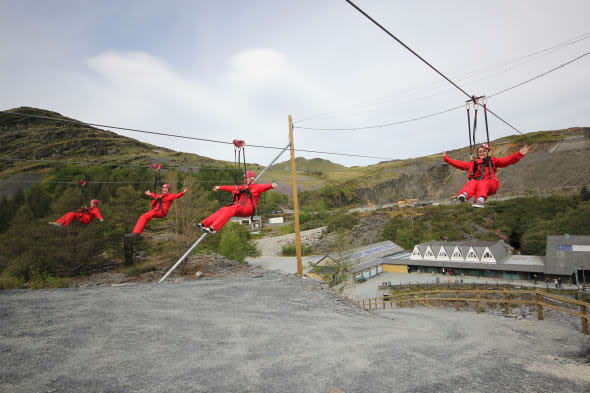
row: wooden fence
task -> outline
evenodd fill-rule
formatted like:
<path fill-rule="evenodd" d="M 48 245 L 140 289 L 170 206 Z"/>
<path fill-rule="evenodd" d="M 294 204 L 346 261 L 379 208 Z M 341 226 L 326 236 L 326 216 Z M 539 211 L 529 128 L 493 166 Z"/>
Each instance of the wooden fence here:
<path fill-rule="evenodd" d="M 416 303 L 425 306 L 441 307 L 441 302 L 454 302 L 456 310 L 460 311 L 463 303 L 475 303 L 478 314 L 482 312 L 482 303 L 495 307 L 496 304 L 504 306 L 504 314 L 510 314 L 510 305 L 529 305 L 536 306 L 538 319 L 544 320 L 543 308 L 556 310 L 571 315 L 581 317 L 582 333 L 589 336 L 588 320 L 590 316 L 587 312 L 590 308 L 590 303 L 555 294 L 540 290 L 474 289 L 437 289 L 400 293 L 378 297 L 359 300 L 356 304 L 370 310 L 385 309 L 388 304 L 391 309 L 395 303 L 399 307 L 409 306 L 413 308 Z"/>

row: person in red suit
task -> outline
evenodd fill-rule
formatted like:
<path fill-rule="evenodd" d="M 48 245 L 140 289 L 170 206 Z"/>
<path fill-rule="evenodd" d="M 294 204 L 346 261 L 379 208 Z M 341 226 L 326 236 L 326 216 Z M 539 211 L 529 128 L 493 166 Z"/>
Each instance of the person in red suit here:
<path fill-rule="evenodd" d="M 254 215 L 260 195 L 264 192 L 277 187 L 277 183 L 267 184 L 259 184 L 255 183 L 255 173 L 251 171 L 247 171 L 244 180 L 245 184 L 240 186 L 233 186 L 227 185 L 214 187 L 213 191 L 222 191 L 231 192 L 233 196 L 233 203 L 220 209 L 202 221 L 198 226 L 204 231 L 210 233 L 215 233 L 221 229 L 231 217 L 250 217 Z"/>
<path fill-rule="evenodd" d="M 82 224 L 88 224 L 95 219 L 97 219 L 102 222 L 104 220 L 102 216 L 98 207 L 100 201 L 94 199 L 90 201 L 90 206 L 88 207 L 84 206 L 76 212 L 69 212 L 54 222 L 48 222 L 48 224 L 60 227 L 64 227 L 68 225 L 74 219 Z"/>
<path fill-rule="evenodd" d="M 132 238 L 139 238 L 145 227 L 150 220 L 154 218 L 162 218 L 166 216 L 173 201 L 183 196 L 188 190 L 187 188 L 176 194 L 170 193 L 171 187 L 169 184 L 163 184 L 161 194 L 155 194 L 146 189 L 145 194 L 149 196 L 153 199 L 151 203 L 151 209 L 140 216 L 132 232 L 124 236 Z"/>
<path fill-rule="evenodd" d="M 478 147 L 477 153 L 478 158 L 469 162 L 451 159 L 444 151 L 443 156 L 444 161 L 456 168 L 468 171 L 468 181 L 460 191 L 456 198 L 462 202 L 465 202 L 475 195 L 475 203 L 471 206 L 479 208 L 484 208 L 484 203 L 488 196 L 495 194 L 499 186 L 499 182 L 496 176 L 497 168 L 505 167 L 516 163 L 531 151 L 531 147 L 526 145 L 516 152 L 510 155 L 499 158 L 490 156 L 490 147 L 486 142 Z"/>

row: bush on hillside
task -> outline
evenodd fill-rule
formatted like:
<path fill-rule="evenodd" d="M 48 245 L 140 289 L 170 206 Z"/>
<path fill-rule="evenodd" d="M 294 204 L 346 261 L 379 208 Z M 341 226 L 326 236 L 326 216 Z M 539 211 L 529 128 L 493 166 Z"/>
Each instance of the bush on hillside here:
<path fill-rule="evenodd" d="M 334 214 L 336 215 L 329 216 L 326 222 L 327 226 L 327 232 L 331 232 L 350 229 L 359 223 L 360 220 L 356 214 Z"/>
<path fill-rule="evenodd" d="M 296 256 L 296 244 L 293 242 L 287 244 L 282 247 L 282 255 L 285 256 Z M 301 252 L 303 256 L 310 255 L 312 252 L 312 247 L 310 246 L 304 245 L 302 244 L 301 248 Z"/>
<path fill-rule="evenodd" d="M 257 256 L 258 252 L 255 245 L 250 240 L 250 234 L 248 230 L 240 224 L 229 222 L 221 229 L 219 236 L 220 236 L 218 252 L 229 259 L 244 263 L 246 256 Z"/>

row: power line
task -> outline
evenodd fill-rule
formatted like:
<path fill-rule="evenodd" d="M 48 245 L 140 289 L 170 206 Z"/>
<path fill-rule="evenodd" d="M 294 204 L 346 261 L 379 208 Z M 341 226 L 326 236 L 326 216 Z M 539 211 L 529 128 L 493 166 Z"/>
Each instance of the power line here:
<path fill-rule="evenodd" d="M 0 112 L 5 114 L 16 115 L 59 122 L 80 124 L 93 127 L 99 127 L 126 131 L 157 135 L 193 140 L 224 144 L 233 145 L 233 142 L 224 141 L 205 138 L 193 137 L 182 135 L 152 131 L 115 126 L 94 123 L 84 122 L 72 119 L 64 119 L 28 114 L 17 112 L 4 111 L 0 111 Z M 395 158 L 387 157 L 383 157 L 335 152 L 321 151 L 305 149 L 294 149 L 294 151 L 320 154 L 344 156 L 352 157 L 377 159 L 384 160 L 392 160 Z M 263 145 L 247 144 L 248 148 L 249 147 L 278 150 L 283 150 L 285 147 L 279 147 Z"/>
<path fill-rule="evenodd" d="M 478 82 L 500 74 L 504 73 L 528 63 L 546 55 L 552 54 L 571 45 L 590 39 L 590 32 L 582 34 L 577 35 L 559 43 L 551 45 L 551 46 L 522 56 L 514 57 L 508 60 L 465 73 L 456 80 L 461 81 L 470 80 L 474 75 L 490 74 L 474 80 Z M 440 91 L 424 97 L 414 97 L 410 98 L 416 91 L 424 88 L 428 88 L 424 91 L 428 92 L 440 89 L 442 81 L 432 83 L 425 83 L 405 90 L 406 94 L 394 96 L 389 95 L 378 98 L 378 102 L 361 106 L 361 110 L 355 113 L 365 112 L 370 108 L 387 104 L 391 102 L 404 103 L 419 99 L 423 99 L 440 93 Z M 310 115 L 298 120 L 294 121 L 293 124 L 297 124 L 314 119 L 330 117 L 345 110 L 347 111 L 354 108 L 348 105 L 348 109 L 344 108 Z M 509 67 L 500 70 L 494 74 L 497 69 L 505 66 Z M 404 98 L 408 98 L 403 101 L 398 101 Z"/>
<path fill-rule="evenodd" d="M 115 162 L 111 163 L 107 162 L 77 161 L 61 160 L 26 159 L 18 158 L 0 157 L 0 161 L 15 161 L 43 163 L 52 163 L 73 164 L 80 165 L 103 166 L 129 167 L 144 168 L 152 168 L 151 165 L 129 164 L 123 164 Z M 192 169 L 205 170 L 211 170 L 228 171 L 236 168 L 230 166 L 225 167 L 211 166 L 196 166 L 174 165 L 170 165 L 164 164 L 162 168 L 164 170 L 170 168 Z M 157 162 L 157 159 L 153 160 Z"/>
<path fill-rule="evenodd" d="M 55 184 L 74 184 L 78 185 L 80 181 L 62 181 L 40 180 L 0 180 L 0 184 L 4 183 L 8 184 L 13 183 L 17 184 L 24 183 L 32 183 Z M 89 181 L 89 184 L 153 184 L 153 181 L 145 180 L 147 181 Z M 225 179 L 223 180 L 184 180 L 176 181 L 185 184 L 209 183 L 222 184 L 227 183 L 231 181 L 231 179 Z M 310 182 L 308 183 L 317 182 L 321 182 L 326 180 L 298 180 L 298 183 L 305 182 Z M 270 182 L 278 182 L 276 180 Z"/>
<path fill-rule="evenodd" d="M 124 164 L 113 162 L 114 163 L 102 162 L 80 161 L 56 160 L 28 159 L 18 158 L 0 157 L 0 161 L 36 162 L 37 163 L 53 163 L 72 164 L 81 165 L 104 166 L 129 167 L 146 168 L 151 168 L 151 165 L 144 165 Z M 206 170 L 230 170 L 235 169 L 231 166 L 225 167 L 216 167 L 198 166 L 196 167 L 180 165 L 164 165 L 162 169 L 173 168 L 193 169 Z"/>
<path fill-rule="evenodd" d="M 403 124 L 412 122 L 432 117 L 453 111 L 464 107 L 466 106 L 462 104 L 462 105 L 437 112 L 430 114 L 417 117 L 395 122 L 368 126 L 348 128 L 322 128 L 306 127 L 294 126 L 294 128 L 302 129 L 306 130 L 329 131 L 347 131 L 364 130 L 371 129 L 380 128 Z"/>
<path fill-rule="evenodd" d="M 508 88 L 504 89 L 489 96 L 490 98 L 506 92 L 523 85 L 533 81 L 562 68 L 590 54 L 590 51 L 589 51 L 569 61 L 551 69 L 545 72 L 527 80 L 514 85 Z"/>
<path fill-rule="evenodd" d="M 402 124 L 416 121 L 439 115 L 465 107 L 463 105 L 455 107 L 430 114 L 395 122 L 362 127 L 342 128 L 320 128 L 308 127 L 294 126 L 294 128 L 309 130 L 326 131 L 352 131 L 379 128 Z M 562 68 L 590 54 L 590 50 L 581 55 L 562 64 L 531 78 L 507 88 L 503 89 L 492 94 L 486 97 L 489 98 L 494 97 L 526 84 L 538 79 Z M 487 107 L 487 109 L 491 114 L 522 135 L 525 135 Z"/>

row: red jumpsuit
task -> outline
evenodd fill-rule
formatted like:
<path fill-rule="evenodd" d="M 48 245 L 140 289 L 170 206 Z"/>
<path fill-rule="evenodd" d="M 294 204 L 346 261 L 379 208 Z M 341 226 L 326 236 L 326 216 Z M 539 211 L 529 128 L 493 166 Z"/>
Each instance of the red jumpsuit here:
<path fill-rule="evenodd" d="M 230 192 L 234 195 L 239 195 L 239 200 L 231 205 L 223 207 L 202 221 L 203 226 L 207 227 L 211 227 L 218 231 L 222 228 L 231 217 L 250 217 L 253 213 L 257 205 L 258 200 L 261 194 L 266 191 L 272 189 L 272 184 L 259 184 L 253 183 L 248 186 L 251 196 L 247 194 L 243 193 L 240 196 L 240 190 L 246 190 L 246 186 L 220 186 L 219 190 Z"/>
<path fill-rule="evenodd" d="M 487 199 L 488 196 L 495 194 L 499 186 L 499 182 L 496 176 L 497 168 L 502 168 L 516 163 L 524 156 L 518 151 L 513 154 L 500 158 L 494 157 L 490 157 L 492 164 L 492 169 L 493 173 L 490 173 L 489 164 L 486 163 L 485 167 L 484 178 L 480 180 L 475 180 L 480 177 L 482 168 L 482 159 L 468 162 L 452 159 L 446 155 L 444 157 L 445 162 L 456 168 L 468 171 L 469 174 L 472 174 L 473 166 L 477 162 L 477 170 L 474 176 L 465 185 L 458 194 L 465 192 L 467 195 L 466 199 L 469 200 L 474 194 L 476 200 L 480 197 Z"/>
<path fill-rule="evenodd" d="M 151 210 L 148 211 L 140 216 L 133 231 L 133 232 L 137 234 L 141 234 L 150 220 L 155 217 L 158 218 L 162 218 L 166 216 L 171 205 L 174 200 L 179 198 L 183 196 L 185 192 L 181 191 L 180 193 L 169 193 L 162 195 L 158 194 L 150 193 L 150 197 L 154 200 L 151 203 Z M 159 199 L 159 198 L 161 198 L 161 203 Z"/>
<path fill-rule="evenodd" d="M 54 222 L 60 223 L 65 227 L 74 219 L 83 224 L 89 224 L 92 220 L 97 219 L 102 220 L 103 218 L 97 206 L 92 208 L 88 208 L 86 212 L 81 209 L 78 210 L 78 212 L 69 212 L 59 219 Z"/>

